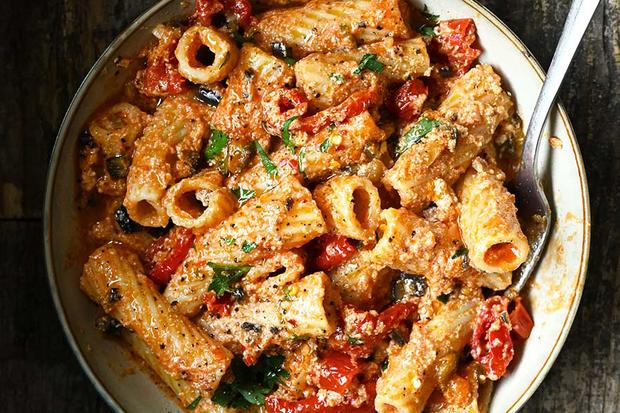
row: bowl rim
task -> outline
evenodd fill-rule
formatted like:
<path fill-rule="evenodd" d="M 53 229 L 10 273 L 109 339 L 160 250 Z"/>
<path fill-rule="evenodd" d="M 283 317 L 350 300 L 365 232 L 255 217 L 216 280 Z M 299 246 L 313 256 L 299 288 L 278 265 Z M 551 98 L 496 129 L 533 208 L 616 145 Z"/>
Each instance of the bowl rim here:
<path fill-rule="evenodd" d="M 109 44 L 84 77 L 65 114 L 55 140 L 48 167 L 43 215 L 43 238 L 46 268 L 50 290 L 58 317 L 67 340 L 82 369 L 103 399 L 114 411 L 123 412 L 123 408 L 107 388 L 102 380 L 97 376 L 84 356 L 77 342 L 61 300 L 57 283 L 52 248 L 51 237 L 52 225 L 51 221 L 52 201 L 59 159 L 66 142 L 67 131 L 72 119 L 97 76 L 119 47 L 150 18 L 174 0 L 160 0 L 136 18 Z M 549 355 L 523 392 L 508 409 L 506 413 L 516 412 L 534 393 L 550 370 L 565 342 L 577 312 L 584 288 L 590 249 L 591 225 L 590 200 L 586 173 L 581 153 L 574 130 L 563 105 L 558 101 L 555 106 L 568 136 L 577 166 L 583 212 L 583 237 L 578 279 L 569 304 L 569 310 L 563 322 L 562 327 Z M 515 33 L 489 9 L 474 0 L 461 0 L 496 27 L 525 57 L 540 79 L 544 81 L 545 73 L 537 60 Z"/>

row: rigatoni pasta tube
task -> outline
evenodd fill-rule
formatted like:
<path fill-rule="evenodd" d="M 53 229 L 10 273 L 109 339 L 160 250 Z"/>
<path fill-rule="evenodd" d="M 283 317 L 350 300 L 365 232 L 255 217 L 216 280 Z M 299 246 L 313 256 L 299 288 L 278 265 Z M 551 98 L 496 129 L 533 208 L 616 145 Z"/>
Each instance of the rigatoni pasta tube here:
<path fill-rule="evenodd" d="M 237 204 L 235 197 L 228 188 L 221 186 L 223 182 L 223 177 L 218 171 L 208 171 L 182 180 L 168 189 L 164 198 L 163 203 L 167 212 L 174 224 L 188 228 L 193 228 L 199 232 L 203 232 L 224 220 L 235 211 Z"/>
<path fill-rule="evenodd" d="M 460 353 L 471 337 L 475 315 L 480 300 L 479 296 L 460 293 L 444 305 L 431 321 L 425 324 L 415 323 L 407 344 L 390 355 L 388 366 L 377 382 L 377 396 L 375 400 L 375 408 L 378 413 L 421 413 L 429 397 L 438 383 L 447 380 L 456 367 Z"/>
<path fill-rule="evenodd" d="M 481 150 L 490 142 L 499 123 L 509 117 L 514 109 L 511 99 L 501 87 L 501 79 L 489 65 L 479 65 L 468 72 L 454 83 L 449 95 L 441 104 L 438 110 L 425 113 L 415 126 L 408 128 L 409 133 L 416 127 L 427 132 L 422 136 L 409 142 L 404 138 L 401 142 L 402 153 L 392 168 L 385 173 L 383 183 L 389 188 L 395 189 L 400 196 L 402 205 L 415 211 L 421 210 L 431 201 L 435 178 L 441 178 L 451 186 L 465 171 Z"/>
<path fill-rule="evenodd" d="M 464 243 L 469 248 L 469 257 L 472 265 L 480 270 L 493 273 L 509 272 L 515 270 L 526 260 L 529 253 L 529 244 L 519 224 L 514 196 L 503 186 L 504 174 L 499 170 L 492 167 L 481 158 L 477 158 L 464 176 L 460 192 L 460 198 L 461 204 L 459 222 Z"/>
<path fill-rule="evenodd" d="M 341 235 L 361 241 L 371 241 L 375 236 L 375 230 L 379 223 L 379 215 L 381 211 L 381 202 L 377 188 L 365 177 L 340 175 L 332 178 L 315 189 L 313 195 L 326 220 L 328 228 Z"/>
<path fill-rule="evenodd" d="M 178 61 L 178 70 L 184 77 L 195 83 L 202 84 L 208 84 L 223 80 L 230 72 L 236 64 L 239 56 L 239 51 L 233 40 L 227 35 L 209 27 L 199 26 L 193 26 L 186 30 L 180 39 L 175 51 L 175 55 Z M 201 61 L 199 55 L 204 48 L 207 48 L 209 52 L 213 54 L 212 62 L 205 62 Z"/>
<path fill-rule="evenodd" d="M 158 108 L 145 129 L 144 134 L 136 143 L 136 147 L 127 179 L 127 192 L 123 203 L 132 219 L 144 226 L 165 227 L 170 219 L 162 202 L 167 188 L 179 178 L 190 174 L 195 158 L 190 154 L 197 154 L 202 145 L 202 140 L 208 130 L 205 115 L 205 106 L 188 96 L 180 95 L 167 98 Z"/>
<path fill-rule="evenodd" d="M 309 191 L 298 182 L 293 176 L 289 176 L 273 189 L 249 201 L 244 207 L 197 239 L 184 262 L 173 276 L 165 291 L 165 295 L 168 300 L 175 303 L 177 310 L 184 314 L 194 314 L 200 307 L 213 275 L 213 270 L 206 264 L 210 262 L 227 265 L 253 264 L 278 252 L 300 247 L 326 231 L 324 220 Z"/>
<path fill-rule="evenodd" d="M 260 47 L 267 49 L 275 42 L 281 42 L 291 47 L 296 58 L 300 58 L 310 53 L 355 47 L 358 41 L 362 43 L 369 43 L 391 37 L 403 39 L 411 37 L 411 30 L 406 23 L 408 11 L 406 3 L 395 0 L 314 0 L 304 6 L 270 11 L 259 16 L 259 22 L 256 26 L 255 40 Z"/>
<path fill-rule="evenodd" d="M 144 271 L 137 255 L 114 245 L 106 245 L 95 251 L 90 257 L 84 268 L 80 283 L 82 290 L 108 314 L 120 321 L 122 325 L 135 333 L 150 349 L 168 374 L 176 378 L 184 378 L 196 388 L 206 392 L 212 392 L 217 387 L 232 358 L 232 353 L 206 335 L 188 319 L 178 314 L 160 294 L 153 282 L 144 275 Z"/>

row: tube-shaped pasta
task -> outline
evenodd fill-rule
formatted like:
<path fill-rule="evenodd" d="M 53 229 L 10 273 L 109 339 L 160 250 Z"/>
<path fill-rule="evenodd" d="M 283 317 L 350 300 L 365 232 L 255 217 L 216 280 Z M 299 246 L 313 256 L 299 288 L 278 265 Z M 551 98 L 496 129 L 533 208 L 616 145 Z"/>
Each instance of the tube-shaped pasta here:
<path fill-rule="evenodd" d="M 472 265 L 482 271 L 496 273 L 514 271 L 526 260 L 529 253 L 529 244 L 519 224 L 514 196 L 503 185 L 504 175 L 500 170 L 492 167 L 481 158 L 476 158 L 465 175 L 462 184 L 460 194 L 461 204 L 459 222 L 464 243 L 468 247 L 470 260 Z"/>
<path fill-rule="evenodd" d="M 456 367 L 460 352 L 469 340 L 473 330 L 473 323 L 480 297 L 459 293 L 458 297 L 453 297 L 441 309 L 429 323 L 423 324 L 418 323 L 414 325 L 408 343 L 402 348 L 390 354 L 388 367 L 377 382 L 377 396 L 375 400 L 375 409 L 380 413 L 418 413 L 422 412 L 428 399 L 436 385 L 448 379 Z"/>
<path fill-rule="evenodd" d="M 127 179 L 127 192 L 123 201 L 131 218 L 142 225 L 153 227 L 165 227 L 170 219 L 162 202 L 167 187 L 179 179 L 192 173 L 202 145 L 202 140 L 208 130 L 206 122 L 205 106 L 188 96 L 180 95 L 167 98 L 158 108 L 145 129 L 144 134 L 136 143 L 135 151 Z"/>
<path fill-rule="evenodd" d="M 480 400 L 479 393 L 479 383 L 480 367 L 475 362 L 470 364 L 457 374 L 456 372 L 444 383 L 436 388 L 425 407 L 425 413 L 482 413 L 486 412 L 484 400 Z"/>
<path fill-rule="evenodd" d="M 199 232 L 203 232 L 224 220 L 235 211 L 237 204 L 235 197 L 228 188 L 222 186 L 224 178 L 218 171 L 207 171 L 182 180 L 168 189 L 163 200 L 167 213 L 175 224 L 188 228 L 193 228 Z"/>
<path fill-rule="evenodd" d="M 249 201 L 241 209 L 217 226 L 208 231 L 196 240 L 195 249 L 191 249 L 185 261 L 173 276 L 165 291 L 166 298 L 171 302 L 175 302 L 177 310 L 184 314 L 194 314 L 202 305 L 202 298 L 207 291 L 213 275 L 213 269 L 205 264 L 209 262 L 226 265 L 254 264 L 278 252 L 300 247 L 326 231 L 324 220 L 309 191 L 290 175 L 273 189 Z"/>
<path fill-rule="evenodd" d="M 256 301 L 236 304 L 230 309 L 230 315 L 212 314 L 206 312 L 200 319 L 200 324 L 210 336 L 221 342 L 243 349 L 244 360 L 256 360 L 265 349 L 273 345 L 280 345 L 296 337 L 321 337 L 326 338 L 335 332 L 338 298 L 329 278 L 325 273 L 318 272 L 307 276 L 298 281 L 278 290 L 269 296 L 263 297 Z"/>
<path fill-rule="evenodd" d="M 385 173 L 383 183 L 389 188 L 395 189 L 400 196 L 402 205 L 417 212 L 426 206 L 432 197 L 434 179 L 441 178 L 451 186 L 465 171 L 480 151 L 490 142 L 499 123 L 511 116 L 514 106 L 510 98 L 501 86 L 501 79 L 489 65 L 479 65 L 468 72 L 461 78 L 456 81 L 448 96 L 436 111 L 424 113 L 417 124 L 407 130 L 425 130 L 425 136 L 411 138 L 409 142 L 401 142 L 401 146 L 404 150 L 392 168 Z"/>
<path fill-rule="evenodd" d="M 182 378 L 175 377 L 168 372 L 160 362 L 156 356 L 145 343 L 134 333 L 124 330 L 122 333 L 122 338 L 129 346 L 132 353 L 141 358 L 156 375 L 174 392 L 183 408 L 194 403 L 193 412 L 200 413 L 232 413 L 236 411 L 216 404 L 211 401 L 208 394 L 192 386 L 192 383 Z"/>
<path fill-rule="evenodd" d="M 239 51 L 233 40 L 226 34 L 209 27 L 199 26 L 192 26 L 184 32 L 175 50 L 175 55 L 178 61 L 178 69 L 181 75 L 195 83 L 202 84 L 208 84 L 223 80 L 232 70 L 238 61 Z M 208 55 L 203 58 L 203 54 Z"/>
<path fill-rule="evenodd" d="M 228 77 L 228 85 L 220 103 L 216 109 L 211 123 L 212 127 L 226 133 L 229 138 L 229 145 L 228 152 L 230 157 L 234 156 L 235 149 L 241 151 L 253 141 L 258 141 L 266 149 L 270 146 L 270 136 L 263 127 L 263 117 L 261 109 L 261 102 L 266 93 L 274 89 L 282 88 L 287 84 L 293 84 L 294 73 L 292 68 L 284 61 L 273 56 L 246 42 L 241 50 L 238 64 Z M 228 169 L 237 174 L 243 168 L 235 166 L 238 162 L 228 160 Z"/>
<path fill-rule="evenodd" d="M 323 213 L 329 229 L 344 236 L 365 242 L 373 240 L 375 236 L 375 231 L 379 223 L 379 215 L 381 211 L 381 202 L 377 188 L 366 178 L 355 176 L 339 175 L 318 186 L 313 193 L 316 203 Z"/>
<path fill-rule="evenodd" d="M 398 209 L 389 208 L 381 212 L 381 223 L 378 230 L 380 237 L 372 251 L 374 263 L 409 273 L 426 276 L 432 290 L 433 284 L 445 278 L 450 279 L 477 276 L 477 271 L 466 264 L 467 257 L 460 238 L 458 224 L 454 221 L 444 222 L 432 222 L 424 219 L 404 208 Z"/>
<path fill-rule="evenodd" d="M 406 3 L 395 0 L 314 0 L 303 6 L 278 10 L 273 10 L 260 15 L 255 39 L 260 47 L 267 49 L 275 42 L 281 42 L 291 47 L 296 58 L 300 58 L 314 52 L 322 52 L 330 50 L 356 47 L 358 41 L 362 43 L 369 43 L 389 37 L 404 39 L 411 37 L 411 30 L 406 24 L 408 12 Z"/>
<path fill-rule="evenodd" d="M 135 333 L 149 348 L 162 365 L 162 369 L 174 378 L 182 378 L 191 383 L 194 388 L 207 392 L 213 391 L 218 385 L 233 356 L 229 351 L 206 335 L 188 319 L 178 314 L 160 294 L 153 282 L 144 275 L 142 266 L 137 255 L 114 245 L 106 245 L 93 253 L 86 264 L 80 282 L 82 290 L 108 314 L 117 319 L 122 325 Z"/>

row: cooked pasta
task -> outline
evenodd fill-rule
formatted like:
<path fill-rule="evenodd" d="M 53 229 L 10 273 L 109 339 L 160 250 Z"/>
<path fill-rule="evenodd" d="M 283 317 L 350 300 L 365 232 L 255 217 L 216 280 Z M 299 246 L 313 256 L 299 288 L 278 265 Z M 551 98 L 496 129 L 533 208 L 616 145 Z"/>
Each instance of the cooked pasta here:
<path fill-rule="evenodd" d="M 208 84 L 224 80 L 235 66 L 239 56 L 239 50 L 230 37 L 209 27 L 195 26 L 185 31 L 179 41 L 175 51 L 175 55 L 179 63 L 178 69 L 181 75 L 193 82 L 199 84 Z"/>
<path fill-rule="evenodd" d="M 464 177 L 461 190 L 461 202 L 459 223 L 464 242 L 469 250 L 469 255 L 472 265 L 483 271 L 494 273 L 510 272 L 518 268 L 527 258 L 529 251 L 529 244 L 519 224 L 514 198 L 503 185 L 504 175 L 500 170 L 495 169 L 482 159 L 477 157 Z"/>
<path fill-rule="evenodd" d="M 167 213 L 175 225 L 191 228 L 202 232 L 218 224 L 232 214 L 236 208 L 236 200 L 231 192 L 223 186 L 223 176 L 218 171 L 207 171 L 182 180 L 168 189 L 163 201 Z"/>
<path fill-rule="evenodd" d="M 95 324 L 105 334 L 118 336 L 173 391 L 184 410 L 203 412 L 367 412 L 392 413 L 487 412 L 493 382 L 504 376 L 515 353 L 513 337 L 527 338 L 534 324 L 519 298 L 512 303 L 502 295 L 530 250 L 518 220 L 515 199 L 503 185 L 514 175 L 523 135 L 515 104 L 492 66 L 477 63 L 476 29 L 473 19 L 441 20 L 430 10 L 411 14 L 409 3 L 399 0 L 196 0 L 194 14 L 154 28 L 155 42 L 139 54 L 145 62 L 123 94 L 94 113 L 80 138 L 79 173 L 85 245 L 92 253 L 84 265 L 80 287 L 107 315 Z"/>
<path fill-rule="evenodd" d="M 374 239 L 376 230 L 379 224 L 379 216 L 381 211 L 380 198 L 377 188 L 366 178 L 355 176 L 335 176 L 317 187 L 313 193 L 318 206 L 322 211 L 329 229 L 344 236 L 361 241 L 370 241 Z"/>

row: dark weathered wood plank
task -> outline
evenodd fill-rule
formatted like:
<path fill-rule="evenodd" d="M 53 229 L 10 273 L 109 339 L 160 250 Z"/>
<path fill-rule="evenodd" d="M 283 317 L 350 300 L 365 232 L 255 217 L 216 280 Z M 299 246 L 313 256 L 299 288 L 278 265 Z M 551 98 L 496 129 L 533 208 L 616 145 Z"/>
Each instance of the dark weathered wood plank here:
<path fill-rule="evenodd" d="M 0 360 L 0 410 L 10 412 L 38 411 L 61 412 L 109 412 L 81 371 L 64 338 L 52 306 L 44 273 L 39 223 L 47 161 L 62 117 L 81 80 L 102 50 L 131 20 L 157 0 L 53 0 L 26 3 L 16 0 L 0 1 L 0 102 L 0 143 L 0 315 L 0 347 L 3 351 Z M 596 14 L 560 95 L 573 122 L 583 153 L 589 178 L 593 220 L 593 235 L 589 274 L 580 310 L 565 346 L 550 373 L 523 411 L 528 412 L 620 412 L 620 271 L 618 253 L 620 249 L 619 185 L 620 173 L 620 4 L 617 0 L 605 0 Z M 545 67 L 549 65 L 570 0 L 480 0 L 509 25 Z M 5 221 L 12 218 L 27 220 L 20 222 Z"/>

